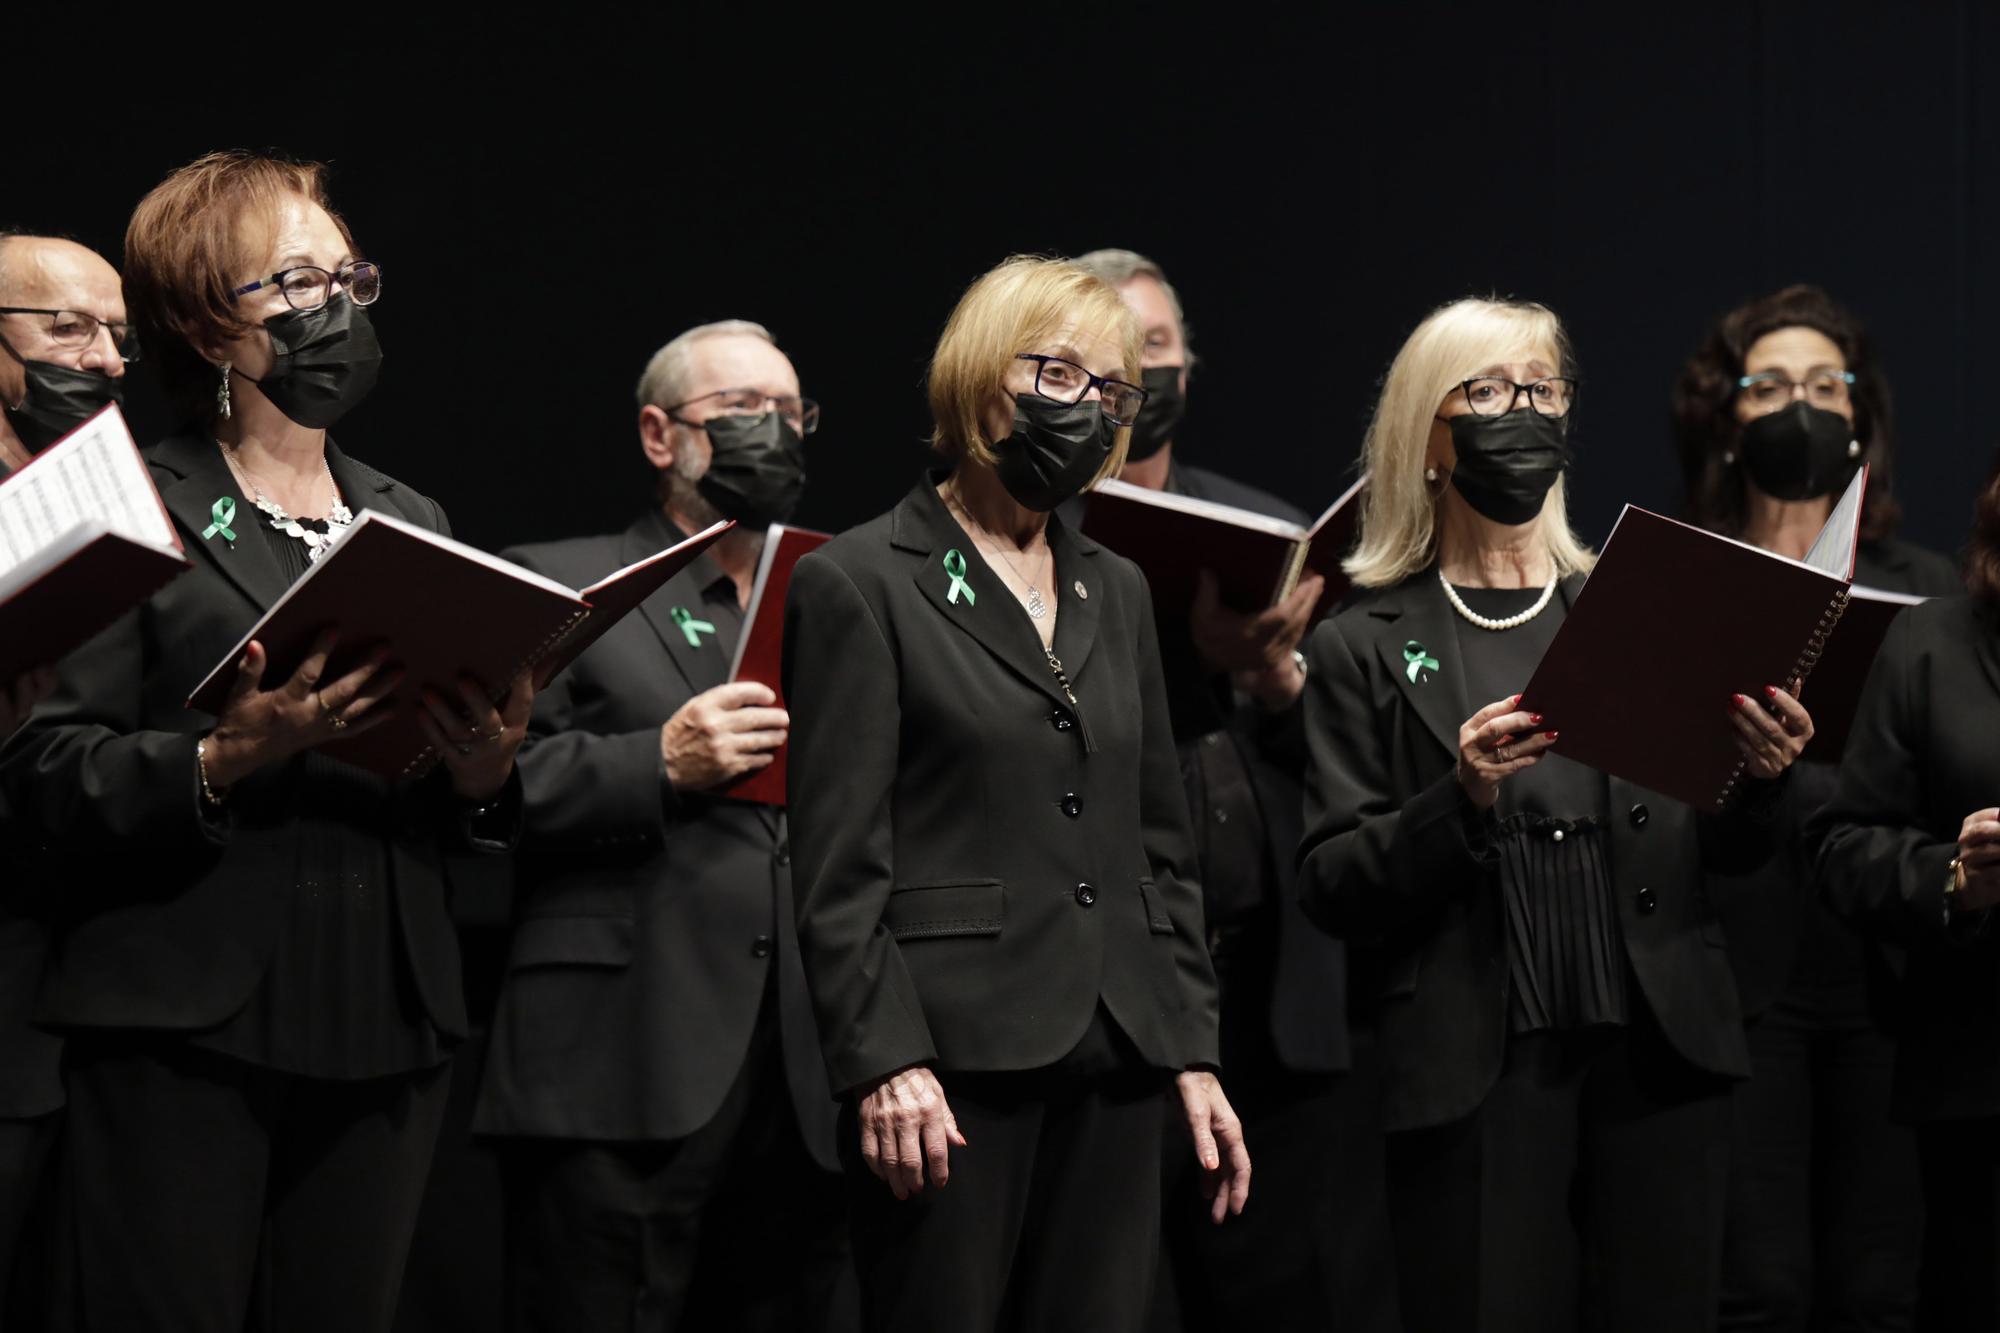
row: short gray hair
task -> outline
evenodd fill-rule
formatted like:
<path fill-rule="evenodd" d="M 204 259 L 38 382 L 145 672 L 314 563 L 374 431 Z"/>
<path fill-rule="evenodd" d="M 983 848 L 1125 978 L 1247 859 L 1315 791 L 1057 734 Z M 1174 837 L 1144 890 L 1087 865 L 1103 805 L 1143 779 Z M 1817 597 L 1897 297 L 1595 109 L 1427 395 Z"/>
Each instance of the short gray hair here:
<path fill-rule="evenodd" d="M 678 335 L 659 349 L 651 358 L 638 382 L 636 393 L 638 405 L 666 408 L 684 401 L 689 384 L 693 346 L 700 342 L 724 336 L 747 336 L 759 338 L 776 347 L 776 341 L 768 329 L 757 323 L 744 320 L 725 320 L 694 327 Z"/>
<path fill-rule="evenodd" d="M 1158 263 L 1135 251 L 1117 248 L 1105 248 L 1092 251 L 1075 259 L 1074 263 L 1117 288 L 1139 276 L 1150 276 L 1160 285 L 1179 325 L 1184 347 L 1188 349 L 1188 359 L 1192 364 L 1191 334 L 1178 293 Z"/>

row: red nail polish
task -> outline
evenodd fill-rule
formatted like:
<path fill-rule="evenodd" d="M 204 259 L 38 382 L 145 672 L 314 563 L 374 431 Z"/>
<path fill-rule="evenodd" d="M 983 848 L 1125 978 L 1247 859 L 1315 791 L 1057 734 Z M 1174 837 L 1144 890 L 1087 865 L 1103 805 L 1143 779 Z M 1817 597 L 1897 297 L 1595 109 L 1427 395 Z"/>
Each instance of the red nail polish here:
<path fill-rule="evenodd" d="M 1552 741 L 1557 738 L 1559 734 L 1557 731 L 1552 730 L 1544 733 L 1545 738 Z"/>
<path fill-rule="evenodd" d="M 1730 697 L 1731 706 L 1738 709 L 1744 708 L 1748 702 L 1745 697 L 1739 694 L 1732 694 Z"/>
<path fill-rule="evenodd" d="M 1531 725 L 1540 725 L 1543 721 L 1543 716 L 1537 713 L 1530 716 Z"/>
<path fill-rule="evenodd" d="M 1768 685 L 1764 687 L 1767 695 L 1774 699 L 1777 695 L 1778 691 L 1775 686 Z"/>

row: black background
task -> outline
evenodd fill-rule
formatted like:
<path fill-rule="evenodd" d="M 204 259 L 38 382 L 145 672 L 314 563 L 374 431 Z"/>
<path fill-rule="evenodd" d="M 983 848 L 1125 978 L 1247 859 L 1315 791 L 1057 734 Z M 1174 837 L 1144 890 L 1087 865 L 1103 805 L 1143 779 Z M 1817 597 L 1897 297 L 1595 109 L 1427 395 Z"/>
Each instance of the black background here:
<path fill-rule="evenodd" d="M 591 9 L 394 24 L 341 11 L 210 33 L 62 30 L 13 36 L 10 111 L 0 222 L 70 233 L 116 257 L 130 207 L 164 173 L 210 147 L 273 147 L 333 164 L 333 197 L 387 277 L 376 323 L 390 356 L 380 387 L 336 432 L 349 450 L 443 501 L 460 535 L 487 546 L 621 526 L 648 498 L 631 388 L 652 350 L 690 324 L 739 316 L 771 326 L 825 410 L 801 522 L 838 529 L 892 504 L 924 461 L 923 372 L 935 334 L 964 284 L 1009 252 L 1071 253 L 1118 244 L 1155 256 L 1182 290 L 1199 356 L 1184 453 L 1318 508 L 1352 467 L 1381 372 L 1414 322 L 1442 300 L 1491 292 L 1546 301 L 1570 324 L 1583 380 L 1573 512 L 1585 536 L 1600 541 L 1623 502 L 1676 507 L 1665 405 L 1679 362 L 1726 307 L 1791 280 L 1819 281 L 1862 314 L 1879 341 L 1896 392 L 1907 537 L 1955 550 L 2000 427 L 1988 385 L 2000 361 L 1990 318 L 2000 281 L 1995 190 L 1996 86 L 1976 57 L 2000 21 L 1975 0 L 1919 4 L 1746 3 L 1647 7 L 1643 20 L 1600 7 L 1264 10 L 994 6 L 898 17 L 735 7 L 615 17 Z M 134 412 L 142 438 L 165 431 L 158 395 L 140 390 Z"/>

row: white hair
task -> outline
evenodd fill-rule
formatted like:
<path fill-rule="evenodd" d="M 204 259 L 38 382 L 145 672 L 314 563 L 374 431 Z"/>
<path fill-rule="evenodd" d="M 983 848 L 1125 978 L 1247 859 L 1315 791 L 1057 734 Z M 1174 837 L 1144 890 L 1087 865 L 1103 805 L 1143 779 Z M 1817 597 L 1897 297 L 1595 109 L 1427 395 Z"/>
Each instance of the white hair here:
<path fill-rule="evenodd" d="M 1159 264 L 1148 257 L 1135 251 L 1118 248 L 1104 248 L 1092 251 L 1073 260 L 1078 266 L 1110 283 L 1115 288 L 1121 288 L 1136 277 L 1144 276 L 1153 278 L 1162 289 L 1180 330 L 1182 345 L 1186 351 L 1189 364 L 1193 362 L 1190 333 L 1178 293 Z"/>
<path fill-rule="evenodd" d="M 636 393 L 639 406 L 669 407 L 685 400 L 690 380 L 694 344 L 725 336 L 751 336 L 776 346 L 773 335 L 761 324 L 744 320 L 724 320 L 694 327 L 678 335 L 659 349 L 650 359 L 638 382 Z"/>

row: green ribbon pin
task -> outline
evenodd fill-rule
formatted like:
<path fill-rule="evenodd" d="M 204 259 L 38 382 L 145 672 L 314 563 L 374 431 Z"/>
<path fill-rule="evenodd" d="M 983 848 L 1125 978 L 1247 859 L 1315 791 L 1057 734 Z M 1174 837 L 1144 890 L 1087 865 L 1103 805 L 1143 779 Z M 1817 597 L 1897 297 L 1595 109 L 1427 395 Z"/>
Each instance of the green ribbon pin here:
<path fill-rule="evenodd" d="M 1425 671 L 1434 672 L 1439 670 L 1440 665 L 1437 659 L 1428 655 L 1424 645 L 1412 639 L 1405 644 L 1404 655 L 1407 664 L 1407 677 L 1413 683 L 1425 683 L 1428 678 L 1420 679 L 1420 673 Z"/>
<path fill-rule="evenodd" d="M 688 610 L 682 607 L 673 607 L 670 611 L 671 618 L 684 634 L 690 647 L 697 648 L 701 646 L 700 634 L 704 632 L 713 635 L 716 629 L 712 623 L 694 618 Z"/>
<path fill-rule="evenodd" d="M 947 596 L 948 602 L 955 604 L 962 592 L 969 607 L 976 604 L 976 595 L 966 581 L 967 565 L 962 553 L 955 548 L 947 551 L 943 560 L 943 566 L 951 580 Z"/>
<path fill-rule="evenodd" d="M 202 539 L 208 540 L 219 534 L 232 546 L 237 537 L 230 525 L 235 517 L 236 505 L 233 497 L 223 496 L 214 502 L 211 509 L 212 522 L 201 533 Z"/>

